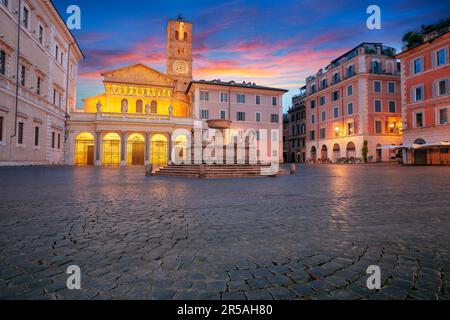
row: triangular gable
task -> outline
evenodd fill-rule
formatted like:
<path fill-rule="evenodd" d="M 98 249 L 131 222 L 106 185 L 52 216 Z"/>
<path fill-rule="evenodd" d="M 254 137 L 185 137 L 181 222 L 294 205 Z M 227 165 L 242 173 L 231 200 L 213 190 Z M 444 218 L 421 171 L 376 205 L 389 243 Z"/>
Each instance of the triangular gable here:
<path fill-rule="evenodd" d="M 174 79 L 169 76 L 151 68 L 143 64 L 136 64 L 103 73 L 104 82 L 107 82 L 148 85 L 159 86 L 163 86 L 172 87 L 173 85 Z"/>

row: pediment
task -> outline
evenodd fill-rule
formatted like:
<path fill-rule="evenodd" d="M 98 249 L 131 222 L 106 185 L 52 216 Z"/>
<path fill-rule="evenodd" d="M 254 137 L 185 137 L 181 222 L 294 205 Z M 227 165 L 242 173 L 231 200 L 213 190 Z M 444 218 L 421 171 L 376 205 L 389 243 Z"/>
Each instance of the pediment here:
<path fill-rule="evenodd" d="M 141 64 L 137 64 L 135 65 L 129 66 L 107 72 L 102 74 L 105 82 L 110 82 L 131 84 L 135 84 L 157 86 L 163 86 L 172 87 L 174 80 L 170 77 L 164 74 L 145 65 Z"/>

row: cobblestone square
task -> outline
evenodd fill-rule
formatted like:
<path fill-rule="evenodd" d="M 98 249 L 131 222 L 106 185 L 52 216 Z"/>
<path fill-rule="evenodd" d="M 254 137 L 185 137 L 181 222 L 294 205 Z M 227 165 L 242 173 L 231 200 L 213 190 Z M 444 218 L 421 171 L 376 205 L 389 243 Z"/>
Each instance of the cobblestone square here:
<path fill-rule="evenodd" d="M 299 166 L 296 176 L 234 180 L 204 180 L 154 177 L 146 178 L 142 168 L 74 168 L 66 167 L 0 168 L 0 299 L 7 299 L 349 299 L 450 299 L 450 167 L 407 167 L 384 165 L 331 165 L 327 166 Z M 382 290 L 371 291 L 366 288 L 366 268 L 371 265 L 381 266 Z M 81 266 L 81 290 L 70 291 L 66 287 L 66 268 L 71 265 Z"/>

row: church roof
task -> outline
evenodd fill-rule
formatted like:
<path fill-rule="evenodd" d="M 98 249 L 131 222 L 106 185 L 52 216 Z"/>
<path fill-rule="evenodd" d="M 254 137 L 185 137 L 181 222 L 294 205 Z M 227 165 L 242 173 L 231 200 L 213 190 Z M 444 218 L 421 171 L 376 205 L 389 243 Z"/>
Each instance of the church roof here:
<path fill-rule="evenodd" d="M 109 82 L 126 83 L 133 84 L 151 85 L 160 86 L 170 86 L 172 87 L 175 80 L 170 76 L 152 68 L 147 66 L 142 63 L 138 63 L 133 65 L 123 67 L 113 70 L 107 71 L 100 74 L 104 77 L 104 82 Z"/>

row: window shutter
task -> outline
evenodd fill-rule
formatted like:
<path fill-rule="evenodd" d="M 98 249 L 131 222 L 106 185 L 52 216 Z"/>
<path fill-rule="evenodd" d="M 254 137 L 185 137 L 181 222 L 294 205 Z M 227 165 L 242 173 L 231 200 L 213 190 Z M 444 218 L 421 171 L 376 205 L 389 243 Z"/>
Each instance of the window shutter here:
<path fill-rule="evenodd" d="M 437 66 L 437 51 L 433 51 L 431 55 L 432 66 L 433 68 Z"/>
<path fill-rule="evenodd" d="M 414 61 L 413 58 L 410 62 L 409 69 L 409 74 L 412 75 L 414 74 Z"/>
<path fill-rule="evenodd" d="M 445 62 L 446 64 L 449 63 L 449 50 L 447 46 L 444 50 L 445 54 Z"/>
<path fill-rule="evenodd" d="M 411 88 L 410 91 L 410 103 L 413 103 L 414 101 L 414 88 Z"/>
<path fill-rule="evenodd" d="M 427 98 L 425 90 L 425 86 L 423 85 L 421 85 L 422 91 L 422 101 L 423 101 Z"/>
<path fill-rule="evenodd" d="M 444 93 L 449 94 L 450 89 L 449 82 L 449 78 L 446 78 L 445 81 L 446 92 Z"/>
<path fill-rule="evenodd" d="M 432 96 L 434 97 L 438 96 L 439 92 L 439 87 L 438 89 L 439 83 L 439 81 L 433 81 L 432 84 Z"/>

